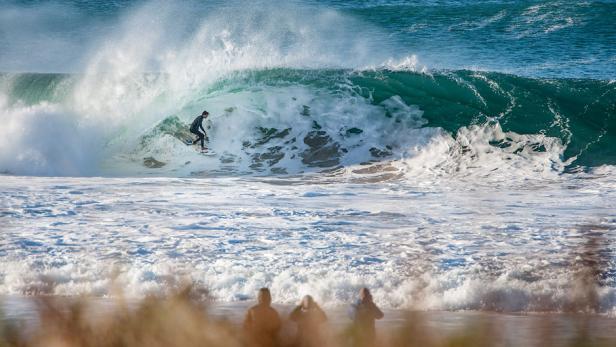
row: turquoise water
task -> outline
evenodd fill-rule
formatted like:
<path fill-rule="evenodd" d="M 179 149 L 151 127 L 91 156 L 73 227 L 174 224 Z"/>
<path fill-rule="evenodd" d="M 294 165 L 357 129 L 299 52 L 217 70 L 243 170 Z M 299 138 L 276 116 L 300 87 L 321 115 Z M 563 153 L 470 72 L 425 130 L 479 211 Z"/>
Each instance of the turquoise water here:
<path fill-rule="evenodd" d="M 321 71 L 278 69 L 245 72 L 222 80 L 196 93 L 204 95 L 229 92 L 236 93 L 250 92 L 256 85 L 260 88 L 280 88 L 298 84 L 330 93 L 340 92 L 341 84 L 355 88 L 353 96 L 364 98 L 371 104 L 378 105 L 393 97 L 400 97 L 405 103 L 415 105 L 423 110 L 424 126 L 441 128 L 453 134 L 468 126 L 498 123 L 504 131 L 520 134 L 541 134 L 560 140 L 566 147 L 559 155 L 567 170 L 576 170 L 603 165 L 616 165 L 616 84 L 608 81 L 588 79 L 555 78 L 531 78 L 493 72 L 478 72 L 466 70 L 436 72 L 429 74 L 404 71 L 367 71 L 329 70 Z M 63 102 L 73 87 L 75 76 L 62 74 L 20 74 L 16 76 L 5 76 L 5 80 L 11 80 L 10 100 L 35 105 L 41 102 Z M 368 122 L 388 122 L 393 118 L 399 122 L 405 121 L 405 115 L 395 117 L 385 111 L 382 115 L 372 117 Z M 298 115 L 314 118 L 313 128 L 318 129 L 323 114 L 309 115 L 310 102 Z M 490 144 L 499 148 L 515 147 L 515 141 L 510 138 L 491 140 Z M 173 123 L 171 133 L 180 131 L 186 124 L 176 120 L 176 115 L 167 119 Z M 374 144 L 382 150 L 396 145 L 396 138 L 389 142 Z M 547 151 L 542 143 L 529 144 L 537 151 Z M 255 140 L 267 151 L 267 141 Z M 357 132 L 365 131 L 360 124 L 352 128 Z M 277 127 L 273 124 L 272 131 L 283 131 L 285 127 Z"/>
<path fill-rule="evenodd" d="M 608 79 L 616 79 L 616 25 L 612 19 L 616 9 L 616 1 L 444 1 L 421 0 L 417 1 L 318 1 L 290 2 L 288 6 L 308 8 L 309 13 L 326 9 L 356 19 L 365 40 L 375 39 L 384 44 L 373 55 L 381 55 L 384 48 L 390 57 L 416 54 L 428 67 L 440 69 L 459 69 L 468 68 L 503 72 L 536 77 L 562 77 Z M 3 33 L 0 44 L 3 48 L 0 58 L 2 70 L 42 70 L 46 65 L 54 70 L 71 69 L 82 59 L 79 51 L 87 50 L 96 36 L 109 29 L 114 22 L 145 2 L 141 1 L 10 1 L 3 3 Z M 175 25 L 188 33 L 202 19 L 223 8 L 244 7 L 258 7 L 259 4 L 247 6 L 238 1 L 197 1 L 185 3 L 189 13 L 182 13 L 182 22 Z M 73 48 L 68 54 L 57 47 L 43 55 L 40 50 L 50 48 L 49 41 L 61 42 L 64 48 Z M 272 5 L 262 1 L 267 9 Z M 24 53 L 31 50 L 27 60 Z M 267 13 L 260 20 L 267 21 Z M 29 64 L 35 59 L 38 64 Z"/>

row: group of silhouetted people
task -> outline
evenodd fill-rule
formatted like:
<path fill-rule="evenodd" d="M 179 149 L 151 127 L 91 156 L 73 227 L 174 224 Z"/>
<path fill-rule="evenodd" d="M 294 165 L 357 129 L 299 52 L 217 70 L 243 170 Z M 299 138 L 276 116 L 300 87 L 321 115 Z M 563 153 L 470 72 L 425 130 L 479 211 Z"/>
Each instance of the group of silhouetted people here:
<path fill-rule="evenodd" d="M 268 288 L 260 288 L 257 297 L 257 304 L 247 310 L 244 321 L 244 328 L 249 345 L 256 347 L 269 347 L 278 346 L 278 337 L 282 324 L 279 314 L 271 305 L 272 298 Z M 327 321 L 327 316 L 310 295 L 306 295 L 299 304 L 290 312 L 289 319 L 297 324 L 297 331 L 293 346 L 306 347 L 317 347 L 324 346 L 324 341 L 320 329 L 321 325 Z M 366 288 L 361 288 L 357 301 L 352 304 L 349 311 L 349 315 L 353 322 L 350 335 L 352 346 L 373 346 L 376 339 L 375 320 L 383 318 L 384 314 L 373 301 L 370 291 Z"/>

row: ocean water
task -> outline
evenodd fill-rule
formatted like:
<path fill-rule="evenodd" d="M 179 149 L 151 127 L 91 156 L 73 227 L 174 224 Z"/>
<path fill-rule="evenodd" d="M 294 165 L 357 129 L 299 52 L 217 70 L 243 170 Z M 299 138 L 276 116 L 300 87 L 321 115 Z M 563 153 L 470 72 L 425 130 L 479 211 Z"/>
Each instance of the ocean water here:
<path fill-rule="evenodd" d="M 327 307 L 341 306 L 350 301 L 362 285 L 372 287 L 377 302 L 387 309 L 490 310 L 513 312 L 551 312 L 592 311 L 611 316 L 616 315 L 616 75 L 616 1 L 329 1 L 284 2 L 158 1 L 3 1 L 0 9 L 0 295 L 50 294 L 112 296 L 118 287 L 137 297 L 192 281 L 207 287 L 220 303 L 251 300 L 259 287 L 271 286 L 275 301 L 289 305 L 308 292 Z M 183 142 L 191 136 L 186 127 L 204 108 L 212 114 L 207 125 L 213 156 L 204 156 Z M 582 267 L 595 269 L 590 278 Z"/>

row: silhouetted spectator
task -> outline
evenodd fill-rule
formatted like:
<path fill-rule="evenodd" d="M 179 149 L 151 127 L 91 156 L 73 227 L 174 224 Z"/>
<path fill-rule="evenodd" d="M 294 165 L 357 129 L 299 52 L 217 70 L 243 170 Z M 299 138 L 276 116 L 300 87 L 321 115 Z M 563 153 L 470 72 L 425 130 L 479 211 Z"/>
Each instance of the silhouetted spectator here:
<path fill-rule="evenodd" d="M 277 335 L 281 326 L 281 322 L 277 311 L 271 307 L 271 295 L 268 288 L 261 288 L 258 293 L 258 304 L 250 308 L 245 315 L 244 323 L 244 327 L 248 341 L 248 345 L 258 347 L 272 347 L 277 345 Z"/>
<path fill-rule="evenodd" d="M 354 323 L 353 334 L 356 346 L 374 346 L 376 337 L 375 324 L 375 320 L 383 318 L 384 316 L 383 312 L 377 307 L 368 288 L 361 288 L 359 295 L 359 299 L 353 304 L 351 306 L 349 314 Z"/>
<path fill-rule="evenodd" d="M 327 316 L 310 295 L 306 295 L 302 300 L 302 302 L 291 312 L 290 317 L 291 320 L 297 323 L 298 327 L 296 339 L 296 346 L 305 347 L 319 347 L 323 346 L 323 341 L 319 329 L 321 324 L 327 320 Z"/>

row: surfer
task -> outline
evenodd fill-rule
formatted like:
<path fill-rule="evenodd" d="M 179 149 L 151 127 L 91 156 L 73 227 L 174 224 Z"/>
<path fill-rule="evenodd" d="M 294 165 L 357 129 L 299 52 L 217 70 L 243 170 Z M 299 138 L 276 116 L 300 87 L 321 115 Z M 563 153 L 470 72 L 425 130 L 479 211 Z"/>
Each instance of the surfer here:
<path fill-rule="evenodd" d="M 193 141 L 192 144 L 193 145 L 200 141 L 202 151 L 208 150 L 207 149 L 204 144 L 204 140 L 208 140 L 202 123 L 209 115 L 208 111 L 203 111 L 201 115 L 197 116 L 192 123 L 190 128 L 190 132 L 198 136 L 198 138 Z"/>

